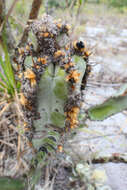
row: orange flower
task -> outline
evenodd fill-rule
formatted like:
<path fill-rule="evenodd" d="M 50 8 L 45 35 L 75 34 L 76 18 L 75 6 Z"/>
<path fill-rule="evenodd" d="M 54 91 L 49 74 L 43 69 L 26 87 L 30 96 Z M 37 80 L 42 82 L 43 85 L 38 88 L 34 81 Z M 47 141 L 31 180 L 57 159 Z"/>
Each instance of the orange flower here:
<path fill-rule="evenodd" d="M 46 58 L 41 58 L 41 62 L 42 64 L 46 64 L 47 63 Z"/>
<path fill-rule="evenodd" d="M 72 124 L 70 125 L 77 125 L 78 123 L 78 122 L 76 119 L 72 119 L 70 123 Z"/>
<path fill-rule="evenodd" d="M 79 107 L 73 107 L 72 110 L 74 113 L 79 113 Z"/>
<path fill-rule="evenodd" d="M 69 50 L 69 44 L 65 46 L 65 50 Z"/>
<path fill-rule="evenodd" d="M 24 73 L 24 76 L 29 79 L 30 79 L 31 85 L 32 86 L 36 85 L 36 76 L 32 70 L 31 69 L 27 69 Z"/>
<path fill-rule="evenodd" d="M 69 63 L 70 66 L 74 66 L 75 64 L 72 62 Z"/>
<path fill-rule="evenodd" d="M 28 128 L 28 125 L 25 121 L 24 123 L 24 127 L 23 125 L 24 129 L 25 132 L 30 131 L 30 128 Z"/>
<path fill-rule="evenodd" d="M 64 65 L 65 70 L 66 69 L 68 69 L 70 67 L 74 66 L 74 63 L 70 62 Z"/>
<path fill-rule="evenodd" d="M 41 58 L 40 57 L 36 60 L 39 62 L 41 62 Z"/>
<path fill-rule="evenodd" d="M 79 108 L 80 107 L 74 106 L 76 107 L 72 107 L 70 111 L 65 113 L 67 117 L 66 120 L 67 121 L 69 121 L 70 127 L 72 129 L 76 127 L 78 123 L 77 116 L 78 118 Z"/>
<path fill-rule="evenodd" d="M 85 53 L 85 56 L 89 57 L 87 56 L 89 56 L 93 53 L 89 51 L 85 51 L 84 55 Z"/>
<path fill-rule="evenodd" d="M 45 38 L 49 37 L 51 35 L 47 32 L 43 33 L 44 32 L 40 33 L 40 37 L 41 36 Z"/>
<path fill-rule="evenodd" d="M 72 119 L 77 119 L 77 113 L 75 113 L 71 112 L 70 117 Z"/>
<path fill-rule="evenodd" d="M 64 67 L 66 70 L 69 68 L 69 64 L 65 64 Z"/>
<path fill-rule="evenodd" d="M 23 75 L 23 73 L 21 73 L 17 76 L 21 79 Z"/>
<path fill-rule="evenodd" d="M 74 125 L 70 125 L 70 128 L 73 129 L 74 129 L 75 126 Z"/>
<path fill-rule="evenodd" d="M 61 28 L 62 26 L 61 22 L 60 24 L 59 22 L 57 25 L 58 28 Z"/>
<path fill-rule="evenodd" d="M 26 98 L 22 92 L 20 95 L 20 101 L 21 105 L 25 106 L 25 104 L 26 106 L 28 102 Z"/>
<path fill-rule="evenodd" d="M 67 24 L 65 27 L 68 31 L 71 29 L 71 26 Z"/>
<path fill-rule="evenodd" d="M 41 67 L 38 65 L 36 65 L 36 69 L 39 69 Z"/>
<path fill-rule="evenodd" d="M 55 51 L 54 57 L 55 55 L 55 58 L 57 58 L 61 56 L 65 56 L 65 53 L 60 50 L 59 49 L 56 53 Z"/>
<path fill-rule="evenodd" d="M 63 148 L 62 145 L 58 145 L 58 152 L 62 153 L 63 152 Z"/>
<path fill-rule="evenodd" d="M 69 75 L 66 77 L 66 81 L 71 80 L 69 79 L 74 79 L 75 82 L 78 82 L 79 80 L 80 73 L 79 73 L 75 70 L 73 71 L 71 71 Z"/>
<path fill-rule="evenodd" d="M 43 63 L 41 64 L 46 64 L 47 63 L 46 58 L 47 60 L 47 56 L 46 56 L 42 58 L 40 56 L 37 60 L 37 61 Z"/>
<path fill-rule="evenodd" d="M 44 37 L 48 37 L 50 34 L 47 32 L 43 34 Z"/>

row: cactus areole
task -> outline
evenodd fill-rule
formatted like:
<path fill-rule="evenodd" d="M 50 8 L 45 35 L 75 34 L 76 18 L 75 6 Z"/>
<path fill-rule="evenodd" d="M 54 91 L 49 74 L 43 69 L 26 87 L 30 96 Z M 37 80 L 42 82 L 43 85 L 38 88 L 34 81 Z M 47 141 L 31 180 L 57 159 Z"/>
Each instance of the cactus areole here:
<path fill-rule="evenodd" d="M 21 95 L 20 100 L 24 114 L 24 128 L 26 137 L 33 143 L 35 149 L 47 153 L 49 149 L 58 149 L 61 145 L 62 141 L 60 137 L 64 134 L 78 126 L 78 116 L 82 103 L 82 91 L 85 87 L 86 80 L 91 66 L 88 65 L 88 59 L 90 54 L 86 47 L 86 43 L 82 41 L 76 41 L 72 42 L 70 36 L 70 26 L 63 22 L 59 20 L 54 20 L 50 15 L 44 15 L 40 20 L 36 20 L 31 23 L 30 28 L 32 31 L 36 38 L 37 45 L 36 50 L 32 43 L 28 43 L 25 48 L 17 48 L 17 60 L 19 67 L 19 76 L 21 83 Z M 38 130 L 40 134 L 44 134 L 42 138 L 34 139 L 32 134 L 38 134 Z M 32 58 L 32 65 L 28 67 L 26 59 L 28 56 Z"/>

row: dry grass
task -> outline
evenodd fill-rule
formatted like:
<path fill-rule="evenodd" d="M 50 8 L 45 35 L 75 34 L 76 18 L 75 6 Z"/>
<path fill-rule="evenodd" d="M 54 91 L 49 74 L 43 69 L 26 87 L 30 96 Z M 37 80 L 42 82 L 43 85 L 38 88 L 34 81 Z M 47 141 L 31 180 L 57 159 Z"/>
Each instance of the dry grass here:
<path fill-rule="evenodd" d="M 4 175 L 15 176 L 19 176 L 26 172 L 29 168 L 29 164 L 28 163 L 29 159 L 27 158 L 31 153 L 31 149 L 28 144 L 28 140 L 24 135 L 24 129 L 23 125 L 24 121 L 24 116 L 17 92 L 16 91 L 14 99 L 8 100 L 6 95 L 0 97 L 0 176 L 6 176 Z"/>

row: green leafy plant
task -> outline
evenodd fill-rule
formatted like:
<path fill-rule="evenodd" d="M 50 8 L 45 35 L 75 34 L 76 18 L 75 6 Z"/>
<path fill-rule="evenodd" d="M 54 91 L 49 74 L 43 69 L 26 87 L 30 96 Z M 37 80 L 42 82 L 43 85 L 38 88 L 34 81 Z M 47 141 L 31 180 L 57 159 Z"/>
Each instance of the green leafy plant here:
<path fill-rule="evenodd" d="M 88 114 L 90 118 L 90 119 L 95 120 L 103 120 L 110 116 L 122 111 L 126 109 L 127 107 L 127 96 L 118 96 L 120 97 L 109 98 L 109 100 L 108 100 L 102 104 L 100 105 L 98 105 L 90 109 L 89 108 Z"/>
<path fill-rule="evenodd" d="M 0 186 L 2 190 L 24 190 L 26 186 L 25 182 L 24 181 L 20 179 L 16 179 L 7 177 L 1 177 L 0 180 Z"/>
<path fill-rule="evenodd" d="M 110 116 L 120 112 L 127 109 L 127 98 L 126 91 L 127 85 L 125 84 L 113 97 L 111 97 L 103 103 L 99 105 L 97 105 L 93 107 L 88 110 L 88 116 L 89 116 L 91 120 L 103 120 Z"/>
<path fill-rule="evenodd" d="M 61 2 L 60 2 L 57 0 L 48 0 L 47 3 L 50 9 L 51 8 L 56 7 L 56 8 L 60 7 L 58 8 L 67 8 L 65 7 L 70 6 L 70 4 L 74 2 L 75 4 L 76 2 L 77 1 L 69 0 L 68 2 L 65 0 L 64 0 Z"/>
<path fill-rule="evenodd" d="M 15 76 L 14 73 L 10 59 L 6 43 L 6 35 L 4 31 L 3 38 L 3 48 L 4 52 L 3 56 L 0 57 L 0 69 L 1 67 L 0 74 L 0 89 L 2 92 L 6 92 L 11 96 L 13 97 L 15 92 L 16 84 Z"/>
<path fill-rule="evenodd" d="M 109 4 L 112 6 L 119 8 L 127 6 L 127 0 L 109 0 Z"/>

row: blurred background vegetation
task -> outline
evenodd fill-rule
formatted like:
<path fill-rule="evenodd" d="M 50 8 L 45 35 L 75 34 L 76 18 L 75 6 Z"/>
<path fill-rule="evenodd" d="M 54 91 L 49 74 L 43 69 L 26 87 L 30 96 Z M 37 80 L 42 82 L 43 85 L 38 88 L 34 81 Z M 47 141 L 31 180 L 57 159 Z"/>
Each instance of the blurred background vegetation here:
<path fill-rule="evenodd" d="M 61 18 L 65 20 L 70 21 L 72 25 L 75 25 L 75 20 L 76 22 L 77 20 L 76 25 L 81 26 L 80 27 L 79 31 L 77 28 L 76 32 L 81 33 L 80 30 L 82 31 L 82 27 L 83 27 L 83 33 L 84 31 L 84 26 L 80 25 L 85 23 L 81 23 L 83 18 L 84 21 L 86 19 L 81 17 L 80 15 L 80 20 L 74 18 L 74 14 L 77 18 L 77 15 L 76 15 L 78 11 L 84 13 L 92 14 L 92 11 L 96 11 L 94 10 L 97 9 L 97 12 L 103 11 L 105 9 L 111 13 L 111 15 L 114 11 L 118 13 L 125 13 L 126 15 L 127 9 L 127 0 L 61 0 L 63 1 L 55 0 L 43 0 L 42 3 L 39 13 L 39 17 L 40 16 L 45 12 L 50 14 L 56 17 Z M 27 1 L 23 0 L 19 0 L 18 2 L 17 0 L 15 7 L 12 12 L 8 19 L 12 29 L 13 35 L 15 38 L 16 44 L 18 44 L 20 39 L 21 39 L 22 32 L 24 31 L 26 23 L 28 19 L 30 10 L 31 10 L 32 0 Z M 6 0 L 6 11 L 7 13 L 10 7 L 11 7 L 12 1 L 8 0 Z M 32 34 L 30 34 L 30 39 L 33 40 Z M 82 6 L 79 8 L 80 4 Z M 97 8 L 100 7 L 99 9 Z"/>

